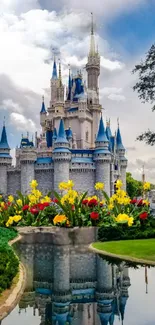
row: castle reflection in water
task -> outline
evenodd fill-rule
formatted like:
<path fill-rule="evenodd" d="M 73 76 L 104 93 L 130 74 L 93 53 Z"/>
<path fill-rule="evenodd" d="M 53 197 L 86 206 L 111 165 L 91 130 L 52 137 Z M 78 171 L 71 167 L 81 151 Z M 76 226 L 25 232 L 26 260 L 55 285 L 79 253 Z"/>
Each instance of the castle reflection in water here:
<path fill-rule="evenodd" d="M 19 313 L 30 305 L 36 314 L 37 309 L 41 320 L 40 325 L 107 325 L 111 325 L 115 324 L 115 319 L 119 317 L 121 325 L 123 324 L 125 309 L 128 297 L 128 289 L 130 285 L 130 281 L 128 273 L 128 268 L 123 265 L 119 266 L 110 264 L 101 257 L 90 252 L 86 246 L 61 246 L 39 243 L 36 244 L 22 243 L 18 246 L 18 252 L 22 261 L 25 265 L 27 270 L 27 285 L 23 296 L 19 304 Z"/>

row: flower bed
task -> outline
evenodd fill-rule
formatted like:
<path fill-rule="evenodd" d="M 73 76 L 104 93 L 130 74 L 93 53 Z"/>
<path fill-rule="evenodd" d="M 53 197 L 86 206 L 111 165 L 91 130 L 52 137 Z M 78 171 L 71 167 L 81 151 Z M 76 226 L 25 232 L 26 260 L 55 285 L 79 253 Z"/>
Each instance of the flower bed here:
<path fill-rule="evenodd" d="M 74 188 L 74 183 L 70 180 L 66 183 L 59 183 L 59 193 L 55 192 L 48 193 L 45 197 L 37 188 L 38 185 L 35 179 L 30 183 L 31 191 L 27 196 L 17 191 L 17 197 L 9 196 L 7 200 L 0 198 L 0 226 L 7 226 L 5 227 L 17 226 L 21 227 L 30 226 L 38 227 L 45 226 L 53 226 L 69 228 L 78 227 L 90 227 L 95 226 L 99 227 L 99 236 L 100 240 L 121 239 L 123 235 L 130 239 L 130 235 L 134 237 L 133 233 L 138 233 L 139 239 L 142 234 L 147 237 L 147 230 L 152 231 L 151 236 L 154 236 L 154 230 L 155 220 L 150 214 L 150 205 L 147 196 L 150 186 L 149 182 L 144 184 L 144 198 L 139 200 L 133 199 L 132 201 L 127 194 L 122 188 L 123 184 L 120 180 L 117 181 L 116 186 L 116 193 L 111 197 L 108 196 L 104 190 L 104 183 L 96 183 L 95 186 L 96 195 L 89 197 L 87 193 L 78 193 Z"/>

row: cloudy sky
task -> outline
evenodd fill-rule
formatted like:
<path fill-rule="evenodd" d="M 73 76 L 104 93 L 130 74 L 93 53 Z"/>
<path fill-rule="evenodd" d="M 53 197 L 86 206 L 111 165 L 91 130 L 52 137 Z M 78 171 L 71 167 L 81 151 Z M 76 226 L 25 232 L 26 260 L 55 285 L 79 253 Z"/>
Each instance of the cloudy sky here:
<path fill-rule="evenodd" d="M 145 162 L 146 175 L 148 180 L 155 182 L 155 147 L 149 147 L 142 143 L 135 141 L 137 135 L 149 128 L 155 130 L 155 113 L 151 113 L 151 105 L 141 103 L 136 93 L 133 93 L 132 88 L 136 81 L 136 76 L 131 73 L 134 65 L 140 61 L 155 40 L 155 0 L 99 0 L 0 0 L 0 108 L 1 126 L 5 115 L 7 127 L 9 143 L 12 149 L 19 145 L 21 134 L 29 131 L 31 135 L 37 130 L 39 131 L 39 115 L 42 94 L 45 95 L 46 107 L 49 102 L 49 82 L 52 71 L 52 50 L 57 48 L 63 67 L 64 84 L 67 84 L 67 67 L 69 62 L 73 69 L 84 68 L 89 46 L 90 20 L 90 12 L 93 11 L 95 23 L 96 38 L 101 58 L 100 95 L 105 117 L 110 117 L 113 133 L 117 126 L 117 117 L 120 117 L 120 125 L 124 144 L 127 149 L 127 157 L 129 161 L 128 169 L 137 179 L 141 178 L 142 166 Z"/>

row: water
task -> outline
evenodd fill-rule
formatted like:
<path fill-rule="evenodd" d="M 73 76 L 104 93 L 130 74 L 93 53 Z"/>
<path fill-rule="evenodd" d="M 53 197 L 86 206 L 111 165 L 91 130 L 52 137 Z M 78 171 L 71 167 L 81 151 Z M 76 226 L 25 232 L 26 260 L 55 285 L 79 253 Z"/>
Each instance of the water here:
<path fill-rule="evenodd" d="M 155 313 L 154 303 L 155 291 L 155 268 L 137 267 L 133 266 L 127 267 L 124 263 L 109 262 L 101 257 L 88 251 L 87 247 L 79 246 L 70 247 L 68 246 L 58 246 L 44 245 L 39 243 L 34 245 L 28 244 L 20 244 L 17 248 L 20 257 L 27 269 L 28 275 L 26 288 L 23 296 L 16 308 L 2 321 L 2 325 L 67 325 L 136 325 L 154 325 Z"/>

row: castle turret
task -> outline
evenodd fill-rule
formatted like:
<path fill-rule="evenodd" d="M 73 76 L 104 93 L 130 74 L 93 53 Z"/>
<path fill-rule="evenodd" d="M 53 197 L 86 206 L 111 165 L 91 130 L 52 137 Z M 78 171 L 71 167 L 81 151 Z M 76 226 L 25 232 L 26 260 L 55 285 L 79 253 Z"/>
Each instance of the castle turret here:
<path fill-rule="evenodd" d="M 113 152 L 114 138 L 113 139 L 112 134 L 110 126 L 110 118 L 108 122 L 107 120 L 106 130 L 106 134 L 107 138 L 109 141 L 109 146 L 108 148 L 110 152 L 112 152 L 110 167 L 110 195 L 111 197 L 114 193 L 114 150 Z"/>
<path fill-rule="evenodd" d="M 57 101 L 57 91 L 59 80 L 58 81 L 57 71 L 57 67 L 55 58 L 54 56 L 53 69 L 51 81 L 51 95 L 50 106 L 49 110 L 53 110 L 54 109 L 54 105 Z"/>
<path fill-rule="evenodd" d="M 123 189 L 126 190 L 126 173 L 127 163 L 127 159 L 125 157 L 125 149 L 123 145 L 122 140 L 119 124 L 119 122 L 118 121 L 118 126 L 116 138 L 116 149 L 117 155 L 119 159 L 120 165 L 120 179 L 122 180 L 123 184 Z"/>
<path fill-rule="evenodd" d="M 47 112 L 46 111 L 44 100 L 44 95 L 42 98 L 42 102 L 40 114 L 40 125 L 42 126 L 42 130 L 45 131 L 45 121 Z"/>
<path fill-rule="evenodd" d="M 64 127 L 64 123 L 62 119 L 61 118 L 60 122 L 58 134 L 57 138 L 54 144 L 53 158 L 54 162 L 54 189 L 57 190 L 58 190 L 58 186 L 60 182 L 67 182 L 69 179 L 69 166 L 71 158 L 71 153 L 69 149 L 69 143 L 66 137 L 66 133 Z"/>
<path fill-rule="evenodd" d="M 97 136 L 95 143 L 94 158 L 94 159 L 96 163 L 96 182 L 103 182 L 105 185 L 105 190 L 109 196 L 110 194 L 110 166 L 111 154 L 108 148 L 109 144 L 105 131 L 103 120 L 101 115 L 98 133 Z"/>
<path fill-rule="evenodd" d="M 99 89 L 98 80 L 100 73 L 100 57 L 98 51 L 96 51 L 95 46 L 94 28 L 93 19 L 93 14 L 91 14 L 92 16 L 91 30 L 90 47 L 88 58 L 88 61 L 86 65 L 87 77 L 87 84 L 88 90 L 87 88 L 88 98 L 88 104 L 90 109 L 93 116 L 92 121 L 92 132 L 91 147 L 95 146 L 94 145 L 95 139 L 97 134 L 100 116 L 101 109 L 101 105 L 99 103 Z"/>
<path fill-rule="evenodd" d="M 5 123 L 4 123 L 1 136 L 0 147 L 0 193 L 5 194 L 3 195 L 7 194 L 7 171 L 9 166 L 11 166 L 12 160 L 11 156 L 10 155 L 10 149 L 8 143 L 6 129 L 5 127 Z"/>
<path fill-rule="evenodd" d="M 34 178 L 35 180 L 35 173 L 34 169 L 36 158 L 37 158 L 36 153 L 35 147 L 29 148 L 30 147 L 25 148 L 27 147 L 21 149 L 20 161 L 21 167 L 21 192 L 24 193 L 28 193 L 30 190 L 30 183 Z"/>

